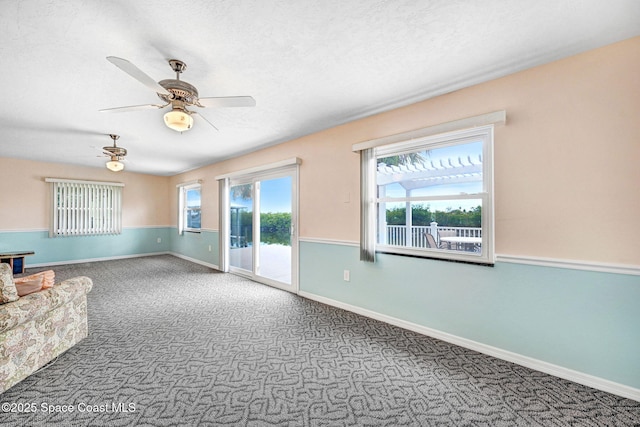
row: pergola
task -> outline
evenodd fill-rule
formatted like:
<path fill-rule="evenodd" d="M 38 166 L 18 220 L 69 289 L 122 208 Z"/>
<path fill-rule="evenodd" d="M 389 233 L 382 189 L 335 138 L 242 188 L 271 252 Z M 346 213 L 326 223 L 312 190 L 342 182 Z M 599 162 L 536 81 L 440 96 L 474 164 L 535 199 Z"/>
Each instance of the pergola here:
<path fill-rule="evenodd" d="M 399 165 L 388 165 L 384 163 L 379 163 L 377 169 L 378 198 L 386 198 L 386 185 L 397 183 L 404 189 L 407 198 L 411 197 L 413 190 L 442 185 L 465 183 L 482 181 L 483 168 L 481 155 L 471 156 L 422 161 L 409 161 Z M 411 236 L 412 222 L 411 202 L 406 201 L 406 236 Z M 379 236 L 386 238 L 387 221 L 379 220 Z M 379 204 L 378 218 L 386 219 L 386 208 L 384 203 Z"/>

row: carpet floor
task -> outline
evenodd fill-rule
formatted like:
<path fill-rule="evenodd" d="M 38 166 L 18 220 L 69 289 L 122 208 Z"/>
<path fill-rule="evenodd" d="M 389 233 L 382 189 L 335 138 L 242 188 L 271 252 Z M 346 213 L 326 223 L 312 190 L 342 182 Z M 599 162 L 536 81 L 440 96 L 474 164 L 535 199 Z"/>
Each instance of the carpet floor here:
<path fill-rule="evenodd" d="M 83 274 L 92 278 L 95 286 L 88 296 L 89 336 L 44 368 L 0 395 L 0 402 L 21 404 L 34 412 L 0 413 L 0 426 L 348 426 L 640 426 L 640 403 L 573 383 L 269 287 L 167 255 L 54 267 L 57 281 Z M 29 269 L 29 273 L 44 269 Z"/>

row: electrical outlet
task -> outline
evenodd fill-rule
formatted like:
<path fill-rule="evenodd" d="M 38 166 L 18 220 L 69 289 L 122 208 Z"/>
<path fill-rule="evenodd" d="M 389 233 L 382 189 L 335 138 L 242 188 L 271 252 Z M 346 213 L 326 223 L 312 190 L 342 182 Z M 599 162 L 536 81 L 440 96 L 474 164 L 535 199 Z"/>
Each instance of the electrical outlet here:
<path fill-rule="evenodd" d="M 159 236 L 157 239 L 157 243 L 161 243 L 161 239 Z"/>
<path fill-rule="evenodd" d="M 212 251 L 212 247 L 210 244 L 208 247 L 208 251 L 211 252 Z"/>
<path fill-rule="evenodd" d="M 351 281 L 350 280 L 350 271 L 348 270 L 344 270 L 343 275 L 343 280 L 347 282 Z"/>

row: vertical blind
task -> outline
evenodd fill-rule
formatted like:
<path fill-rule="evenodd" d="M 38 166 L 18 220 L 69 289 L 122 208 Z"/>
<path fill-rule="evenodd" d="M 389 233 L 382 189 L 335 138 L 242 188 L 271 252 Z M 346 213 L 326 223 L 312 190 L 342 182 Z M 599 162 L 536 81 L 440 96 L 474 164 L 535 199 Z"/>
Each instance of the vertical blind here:
<path fill-rule="evenodd" d="M 122 234 L 122 189 L 124 184 L 116 183 L 89 181 L 81 181 L 48 178 L 44 179 L 52 185 L 52 214 L 49 237 L 68 236 L 97 235 Z"/>
<path fill-rule="evenodd" d="M 376 162 L 375 149 L 371 148 L 360 151 L 360 212 L 361 216 L 360 231 L 360 260 L 367 262 L 375 262 L 376 200 Z"/>

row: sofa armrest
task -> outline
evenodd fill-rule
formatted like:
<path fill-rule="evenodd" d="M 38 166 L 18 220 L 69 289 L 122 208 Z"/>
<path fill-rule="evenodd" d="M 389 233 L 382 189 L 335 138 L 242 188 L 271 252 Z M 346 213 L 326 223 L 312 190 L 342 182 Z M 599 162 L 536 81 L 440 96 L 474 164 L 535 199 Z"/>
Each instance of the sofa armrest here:
<path fill-rule="evenodd" d="M 0 334 L 21 324 L 46 313 L 80 296 L 85 295 L 92 289 L 92 280 L 84 276 L 80 276 L 63 281 L 48 289 L 26 295 L 20 298 L 16 301 L 0 305 Z"/>
<path fill-rule="evenodd" d="M 50 300 L 50 310 L 75 299 L 78 296 L 88 294 L 91 290 L 93 285 L 92 280 L 88 277 L 81 276 L 69 279 L 68 279 L 58 284 L 54 284 L 54 286 L 41 292 L 46 298 Z"/>

